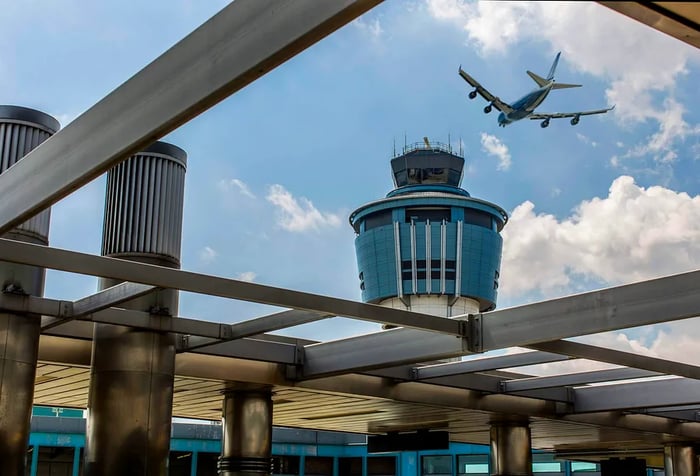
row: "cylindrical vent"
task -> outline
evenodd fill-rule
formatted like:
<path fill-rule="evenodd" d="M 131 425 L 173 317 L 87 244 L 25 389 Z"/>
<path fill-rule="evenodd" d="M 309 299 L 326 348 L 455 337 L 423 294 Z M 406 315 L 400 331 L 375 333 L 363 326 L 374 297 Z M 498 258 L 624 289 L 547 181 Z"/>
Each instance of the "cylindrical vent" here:
<path fill-rule="evenodd" d="M 181 236 L 184 194 L 184 184 L 187 156 L 184 150 L 171 144 L 161 142 L 157 142 L 108 171 L 102 250 L 103 255 L 135 258 L 142 257 L 156 258 L 169 262 L 172 266 L 179 267 L 181 246 Z"/>
<path fill-rule="evenodd" d="M 60 126 L 57 120 L 46 114 L 36 110 L 18 106 L 0 105 L 0 173 L 3 173 L 23 157 L 59 130 Z M 48 239 L 50 216 L 50 209 L 46 209 L 20 225 L 13 230 L 11 234 L 18 234 L 30 241 L 48 245 Z"/>

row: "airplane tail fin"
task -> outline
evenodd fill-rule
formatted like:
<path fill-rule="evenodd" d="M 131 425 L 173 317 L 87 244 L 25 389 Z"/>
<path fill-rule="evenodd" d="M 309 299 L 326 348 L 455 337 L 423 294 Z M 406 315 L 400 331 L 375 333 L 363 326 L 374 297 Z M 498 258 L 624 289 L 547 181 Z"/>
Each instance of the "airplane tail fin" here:
<path fill-rule="evenodd" d="M 531 71 L 527 70 L 527 74 L 537 83 L 539 87 L 541 87 L 545 86 L 548 82 L 547 80 L 536 74 Z"/>
<path fill-rule="evenodd" d="M 554 83 L 552 89 L 562 89 L 571 88 L 580 87 L 583 85 L 577 84 L 558 83 Z"/>
<path fill-rule="evenodd" d="M 547 77 L 547 81 L 551 81 L 554 77 L 554 75 L 561 53 L 562 52 L 558 52 L 550 69 Z"/>

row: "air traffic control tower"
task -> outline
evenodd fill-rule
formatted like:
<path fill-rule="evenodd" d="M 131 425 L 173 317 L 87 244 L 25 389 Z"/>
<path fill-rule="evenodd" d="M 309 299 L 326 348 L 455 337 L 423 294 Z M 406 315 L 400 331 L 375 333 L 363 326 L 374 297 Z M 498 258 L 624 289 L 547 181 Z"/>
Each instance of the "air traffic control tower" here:
<path fill-rule="evenodd" d="M 465 160 L 448 145 L 429 142 L 427 137 L 424 142 L 408 146 L 390 161 L 395 188 L 383 198 L 362 206 L 352 213 L 349 220 L 357 235 L 355 242 L 362 299 L 366 302 L 438 316 L 449 317 L 492 310 L 496 305 L 502 245 L 500 233 L 508 218 L 506 212 L 497 205 L 471 196 L 461 185 Z"/>

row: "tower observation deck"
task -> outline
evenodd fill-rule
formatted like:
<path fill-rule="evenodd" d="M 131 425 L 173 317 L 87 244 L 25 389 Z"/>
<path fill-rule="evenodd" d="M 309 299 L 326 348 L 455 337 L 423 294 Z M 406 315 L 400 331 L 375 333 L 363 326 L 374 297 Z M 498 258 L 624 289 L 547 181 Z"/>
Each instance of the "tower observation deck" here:
<path fill-rule="evenodd" d="M 357 235 L 355 242 L 362 299 L 366 302 L 445 317 L 492 310 L 496 305 L 502 246 L 500 233 L 507 221 L 507 213 L 495 204 L 473 197 L 461 187 L 465 160 L 448 145 L 426 141 L 408 146 L 390 161 L 395 188 L 382 199 L 363 205 L 351 214 L 349 220 Z"/>

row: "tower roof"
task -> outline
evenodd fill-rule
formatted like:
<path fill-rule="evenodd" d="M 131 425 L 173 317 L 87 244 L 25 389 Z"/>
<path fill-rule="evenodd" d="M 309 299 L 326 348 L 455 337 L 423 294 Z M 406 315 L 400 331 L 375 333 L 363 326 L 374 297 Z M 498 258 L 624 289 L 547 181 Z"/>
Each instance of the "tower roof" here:
<path fill-rule="evenodd" d="M 403 153 L 392 159 L 391 164 L 394 183 L 397 188 L 412 185 L 447 185 L 460 188 L 463 172 L 464 158 L 452 152 L 451 146 L 439 143 L 431 144 L 426 139 L 425 143 L 419 143 L 405 147 Z"/>

